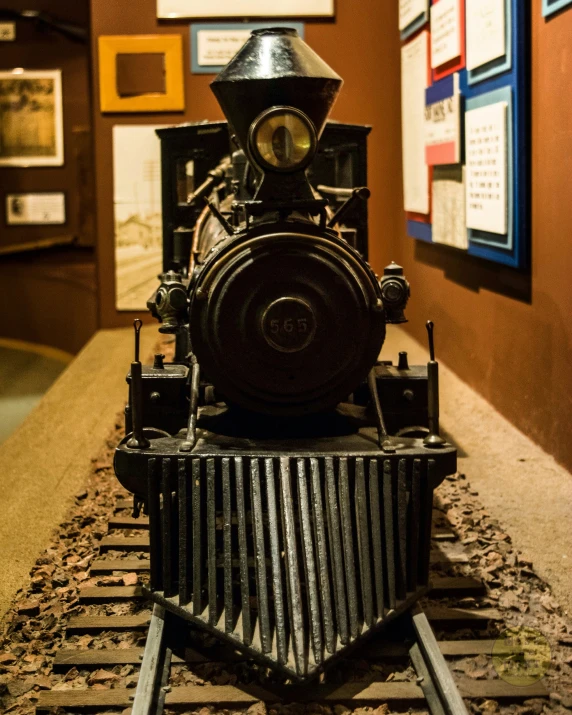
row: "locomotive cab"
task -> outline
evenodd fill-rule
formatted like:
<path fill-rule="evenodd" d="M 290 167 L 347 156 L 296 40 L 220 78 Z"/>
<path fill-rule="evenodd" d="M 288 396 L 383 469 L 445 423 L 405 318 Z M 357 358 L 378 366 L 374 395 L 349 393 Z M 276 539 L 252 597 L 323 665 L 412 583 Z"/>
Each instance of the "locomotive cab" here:
<path fill-rule="evenodd" d="M 327 122 L 343 80 L 289 28 L 258 30 L 211 85 L 228 122 L 202 123 L 161 130 L 163 172 L 164 274 L 148 305 L 162 332 L 175 335 L 176 349 L 173 363 L 157 356 L 152 368 L 132 363 L 125 438 L 116 450 L 115 469 L 120 482 L 134 494 L 136 513 L 142 505 L 150 520 L 151 573 L 149 598 L 299 681 L 313 677 L 347 646 L 379 629 L 427 590 L 433 489 L 456 468 L 456 451 L 438 435 L 438 366 L 433 355 L 428 367 L 409 367 L 405 353 L 396 365 L 378 360 L 388 324 L 403 322 L 410 288 L 401 268 L 391 263 L 380 280 L 367 262 L 367 168 L 365 146 L 368 129 Z M 179 167 L 191 161 L 197 186 L 181 192 Z"/>

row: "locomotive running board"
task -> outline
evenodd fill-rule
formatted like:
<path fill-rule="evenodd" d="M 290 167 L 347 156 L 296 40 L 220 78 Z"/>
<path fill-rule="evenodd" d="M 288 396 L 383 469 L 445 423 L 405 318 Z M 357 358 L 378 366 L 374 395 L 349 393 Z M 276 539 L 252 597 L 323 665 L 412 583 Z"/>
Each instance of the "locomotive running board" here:
<path fill-rule="evenodd" d="M 427 589 L 428 579 L 433 491 L 446 475 L 454 471 L 456 455 L 451 447 L 432 452 L 413 439 L 408 444 L 394 454 L 383 453 L 372 445 L 362 454 L 301 454 L 237 453 L 181 454 L 173 450 L 169 456 L 147 454 L 151 573 L 149 598 L 239 649 L 300 681 L 316 675 L 332 658 L 374 632 L 412 605 Z"/>

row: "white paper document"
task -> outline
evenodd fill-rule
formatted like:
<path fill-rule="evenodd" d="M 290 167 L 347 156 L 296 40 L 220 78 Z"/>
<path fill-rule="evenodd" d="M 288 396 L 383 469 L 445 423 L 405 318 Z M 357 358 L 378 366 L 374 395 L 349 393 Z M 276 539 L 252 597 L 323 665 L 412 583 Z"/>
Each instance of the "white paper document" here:
<path fill-rule="evenodd" d="M 464 250 L 468 250 L 468 239 L 466 223 L 465 169 L 462 165 L 454 167 L 435 167 L 433 175 L 433 195 L 432 218 L 432 238 L 433 242 L 451 246 Z"/>
<path fill-rule="evenodd" d="M 33 224 L 64 224 L 66 220 L 65 215 L 65 194 L 60 192 L 54 193 L 9 194 L 6 197 L 6 217 L 8 225 Z"/>
<path fill-rule="evenodd" d="M 466 0 L 466 34 L 467 70 L 473 70 L 506 54 L 506 0 Z"/>
<path fill-rule="evenodd" d="M 429 0 L 399 0 L 399 30 L 401 31 L 407 28 L 415 20 L 428 10 Z"/>
<path fill-rule="evenodd" d="M 174 18 L 178 17 L 197 18 L 232 17 L 268 17 L 272 16 L 283 17 L 291 17 L 334 16 L 334 0 L 276 0 L 272 3 L 267 0 L 207 0 L 157 0 L 157 16 L 161 18 Z"/>
<path fill-rule="evenodd" d="M 214 30 L 199 30 L 197 34 L 197 57 L 199 66 L 223 66 L 227 64 L 242 47 L 250 36 L 251 30 Z"/>
<path fill-rule="evenodd" d="M 460 5 L 459 0 L 440 0 L 431 6 L 431 68 L 438 68 L 461 55 L 461 28 Z"/>
<path fill-rule="evenodd" d="M 507 102 L 500 102 L 468 111 L 465 116 L 466 166 L 466 181 L 467 227 L 502 235 L 508 233 L 507 148 Z"/>
<path fill-rule="evenodd" d="M 459 81 L 459 74 L 455 73 L 426 91 L 425 131 L 426 163 L 430 166 L 448 164 L 456 164 L 460 162 L 461 124 Z M 446 97 L 443 92 L 435 93 L 435 97 L 431 97 L 433 90 L 440 89 L 441 83 L 447 83 Z"/>
<path fill-rule="evenodd" d="M 429 214 L 429 170 L 425 162 L 425 90 L 427 86 L 428 63 L 428 31 L 423 31 L 416 39 L 402 47 L 401 56 L 402 149 L 404 192 L 404 207 L 406 211 L 424 214 Z"/>

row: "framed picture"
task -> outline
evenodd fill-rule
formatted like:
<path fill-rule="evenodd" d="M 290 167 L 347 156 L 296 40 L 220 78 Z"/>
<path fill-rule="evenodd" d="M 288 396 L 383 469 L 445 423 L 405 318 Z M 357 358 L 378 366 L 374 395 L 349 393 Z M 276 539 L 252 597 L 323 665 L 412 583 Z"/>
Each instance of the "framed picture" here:
<path fill-rule="evenodd" d="M 335 0 L 276 0 L 272 3 L 268 0 L 242 0 L 238 3 L 234 0 L 211 0 L 207 3 L 202 0 L 157 0 L 157 17 L 166 19 L 173 18 L 261 18 L 276 17 L 280 18 L 291 17 L 333 17 L 335 13 Z"/>
<path fill-rule="evenodd" d="M 60 166 L 64 164 L 62 89 L 61 70 L 39 71 L 29 71 L 18 68 L 11 71 L 0 71 L 0 166 L 15 167 Z"/>
<path fill-rule="evenodd" d="M 276 23 L 194 23 L 190 25 L 191 37 L 191 73 L 206 74 L 218 74 L 242 47 L 249 38 L 253 30 L 273 27 Z M 304 23 L 296 22 L 289 22 L 288 26 L 297 30 L 300 37 L 304 40 Z"/>
<path fill-rule="evenodd" d="M 548 17 L 553 14 L 571 5 L 572 4 L 572 0 L 543 0 L 542 5 L 542 12 L 544 17 Z"/>
<path fill-rule="evenodd" d="M 115 222 L 115 271 L 116 307 L 119 311 L 142 310 L 146 308 L 146 302 L 158 286 L 157 276 L 162 272 L 162 216 L 161 193 L 161 149 L 156 130 L 165 125 L 117 125 L 113 127 L 114 218 Z"/>
<path fill-rule="evenodd" d="M 182 38 L 180 34 L 163 34 L 159 35 L 103 35 L 98 38 L 99 58 L 100 108 L 103 113 L 110 112 L 118 113 L 131 112 L 160 112 L 183 111 L 185 107 Z M 154 58 L 158 63 L 162 86 L 147 91 L 139 89 L 133 85 L 133 80 L 144 79 L 136 76 L 149 73 L 149 66 L 143 63 L 150 58 Z M 121 91 L 119 60 L 132 59 L 131 78 L 132 89 Z"/>

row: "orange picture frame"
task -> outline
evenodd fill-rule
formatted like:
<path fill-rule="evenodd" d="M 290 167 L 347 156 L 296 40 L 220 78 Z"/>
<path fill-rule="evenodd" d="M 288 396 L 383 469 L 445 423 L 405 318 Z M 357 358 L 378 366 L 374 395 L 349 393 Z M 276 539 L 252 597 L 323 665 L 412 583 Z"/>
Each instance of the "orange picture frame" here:
<path fill-rule="evenodd" d="M 98 38 L 100 107 L 102 113 L 133 113 L 156 112 L 183 111 L 185 107 L 182 38 L 180 34 L 163 35 L 103 35 Z M 117 56 L 121 54 L 164 54 L 165 74 L 165 93 L 148 93 L 131 96 L 122 96 L 118 93 L 117 82 Z"/>

